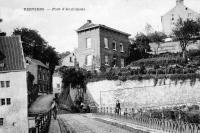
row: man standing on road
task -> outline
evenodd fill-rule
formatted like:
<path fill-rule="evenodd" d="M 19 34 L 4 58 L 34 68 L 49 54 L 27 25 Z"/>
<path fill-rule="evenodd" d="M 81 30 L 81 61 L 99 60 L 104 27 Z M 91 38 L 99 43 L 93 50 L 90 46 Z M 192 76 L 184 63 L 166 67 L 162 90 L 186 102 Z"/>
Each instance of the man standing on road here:
<path fill-rule="evenodd" d="M 119 100 L 117 100 L 116 105 L 116 112 L 119 116 L 120 113 L 120 109 L 121 111 Z"/>
<path fill-rule="evenodd" d="M 53 116 L 56 121 L 57 115 L 57 105 L 56 98 L 54 98 L 53 101 L 52 106 Z"/>

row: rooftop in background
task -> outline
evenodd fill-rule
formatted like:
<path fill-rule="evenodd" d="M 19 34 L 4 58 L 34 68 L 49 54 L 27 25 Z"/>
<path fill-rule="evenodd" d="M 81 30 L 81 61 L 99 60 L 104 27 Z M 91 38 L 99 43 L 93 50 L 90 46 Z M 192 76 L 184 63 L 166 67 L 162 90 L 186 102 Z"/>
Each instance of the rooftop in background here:
<path fill-rule="evenodd" d="M 14 36 L 10 37 L 6 36 L 0 36 L 0 72 L 9 71 L 14 71 L 25 70 L 25 62 L 23 52 L 22 43 L 21 45 L 21 40 L 20 36 Z"/>
<path fill-rule="evenodd" d="M 27 60 L 35 64 L 36 65 L 38 65 L 44 67 L 48 69 L 48 66 L 41 62 L 41 61 L 28 57 L 26 57 L 26 61 Z"/>
<path fill-rule="evenodd" d="M 78 33 L 84 31 L 95 28 L 104 28 L 115 32 L 123 34 L 127 36 L 128 36 L 132 35 L 115 29 L 113 28 L 111 28 L 101 24 L 96 24 L 92 23 L 92 21 L 91 20 L 87 20 L 87 23 L 86 23 L 82 26 L 80 28 L 79 27 L 77 31 Z"/>

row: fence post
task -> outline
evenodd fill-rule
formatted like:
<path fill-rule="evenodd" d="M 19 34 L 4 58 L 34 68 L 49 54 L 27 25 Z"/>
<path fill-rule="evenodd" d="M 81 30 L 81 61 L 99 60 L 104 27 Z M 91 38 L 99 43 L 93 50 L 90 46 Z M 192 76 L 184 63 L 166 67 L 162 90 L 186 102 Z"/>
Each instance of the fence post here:
<path fill-rule="evenodd" d="M 132 115 L 131 115 L 133 119 L 134 117 L 134 111 L 135 113 L 134 108 L 132 108 Z"/>
<path fill-rule="evenodd" d="M 124 113 L 126 120 L 127 118 L 127 108 L 126 107 Z"/>

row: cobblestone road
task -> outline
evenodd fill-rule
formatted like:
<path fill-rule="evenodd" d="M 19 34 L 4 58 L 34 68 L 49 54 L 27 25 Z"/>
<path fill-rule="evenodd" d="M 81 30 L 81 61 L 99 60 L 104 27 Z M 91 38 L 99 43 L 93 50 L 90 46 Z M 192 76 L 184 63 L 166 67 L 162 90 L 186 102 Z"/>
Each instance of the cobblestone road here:
<path fill-rule="evenodd" d="M 84 115 L 78 114 L 62 114 L 64 115 L 59 115 L 58 119 L 59 119 L 61 127 L 61 128 L 62 133 L 66 132 L 68 131 L 64 130 L 65 128 L 73 129 L 73 132 L 71 129 L 71 132 L 80 133 L 133 133 L 129 131 L 115 126 L 98 121 L 92 118 L 89 118 Z M 64 125 L 66 127 L 64 128 L 62 128 Z"/>

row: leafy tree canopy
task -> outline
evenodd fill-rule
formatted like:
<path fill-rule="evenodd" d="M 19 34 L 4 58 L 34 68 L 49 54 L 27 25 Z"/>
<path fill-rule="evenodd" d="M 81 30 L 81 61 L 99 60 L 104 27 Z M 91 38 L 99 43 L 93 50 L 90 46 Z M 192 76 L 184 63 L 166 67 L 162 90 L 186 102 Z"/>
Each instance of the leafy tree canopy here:
<path fill-rule="evenodd" d="M 148 34 L 148 37 L 150 42 L 154 42 L 158 44 L 165 41 L 163 40 L 168 37 L 167 36 L 167 35 L 162 32 L 155 31 L 155 32 Z"/>
<path fill-rule="evenodd" d="M 150 55 L 146 52 L 150 52 L 150 48 L 149 44 L 150 40 L 149 39 L 145 34 L 141 33 L 138 34 L 134 37 L 136 38 L 131 40 L 132 43 L 129 48 L 129 55 L 128 60 L 129 64 L 131 62 L 139 59 L 148 57 Z"/>
<path fill-rule="evenodd" d="M 161 32 L 156 31 L 148 34 L 149 41 L 157 44 L 157 52 L 162 42 L 164 42 L 164 39 L 167 38 L 167 34 L 166 36 L 165 34 Z"/>
<path fill-rule="evenodd" d="M 195 21 L 190 19 L 188 19 L 185 21 L 184 21 L 180 18 L 177 23 L 176 26 L 173 30 L 174 40 L 179 41 L 180 41 L 180 45 L 182 49 L 184 59 L 185 57 L 185 55 L 186 49 L 189 44 L 192 44 L 189 42 L 194 42 L 198 40 L 199 39 L 200 31 L 200 20 Z"/>
<path fill-rule="evenodd" d="M 58 53 L 54 50 L 56 49 L 49 45 L 48 45 L 47 41 L 38 33 L 38 31 L 32 29 L 24 28 L 17 28 L 13 30 L 13 35 L 20 35 L 21 37 L 23 49 L 25 56 L 29 56 L 33 58 L 41 61 L 46 64 L 49 64 L 50 74 L 53 75 L 54 70 L 56 65 L 58 65 L 59 59 Z M 52 77 L 51 75 L 50 80 L 50 87 L 51 85 Z"/>
<path fill-rule="evenodd" d="M 19 35 L 21 36 L 22 44 L 25 56 L 30 56 L 35 59 L 37 59 L 43 62 L 44 61 L 43 56 L 44 51 L 47 46 L 47 43 L 41 36 L 38 32 L 38 31 L 26 28 L 20 28 L 22 29 L 16 28 L 15 30 L 14 28 L 13 35 Z"/>
<path fill-rule="evenodd" d="M 141 53 L 150 52 L 150 48 L 149 43 L 150 41 L 148 37 L 143 33 L 138 33 L 140 34 L 137 34 L 135 38 L 136 38 L 135 41 L 136 48 L 140 50 L 139 51 L 143 52 Z"/>
<path fill-rule="evenodd" d="M 58 60 L 59 60 L 58 54 L 52 46 L 48 45 L 47 41 L 43 38 L 41 36 L 38 32 L 38 31 L 32 29 L 24 28 L 18 29 L 20 28 L 15 28 L 13 32 L 13 35 L 19 35 L 21 36 L 22 44 L 25 56 L 29 56 L 35 59 L 37 59 L 43 62 L 44 63 L 49 63 L 49 65 L 54 64 L 58 64 Z"/>
<path fill-rule="evenodd" d="M 79 89 L 83 89 L 85 93 L 86 89 L 86 85 L 87 75 L 87 71 L 82 69 L 78 69 L 66 67 L 65 66 L 61 68 L 60 68 L 59 72 L 61 73 L 62 77 L 63 88 L 65 89 L 69 88 L 70 85 L 73 88 Z"/>

